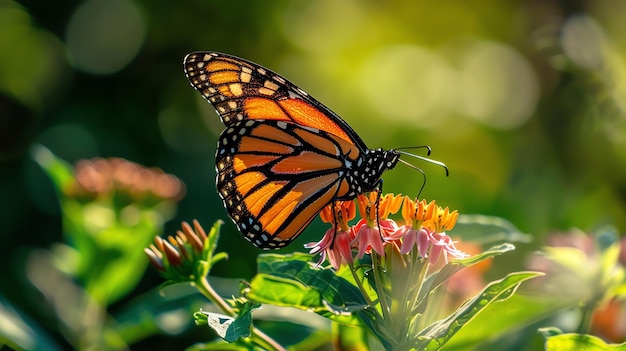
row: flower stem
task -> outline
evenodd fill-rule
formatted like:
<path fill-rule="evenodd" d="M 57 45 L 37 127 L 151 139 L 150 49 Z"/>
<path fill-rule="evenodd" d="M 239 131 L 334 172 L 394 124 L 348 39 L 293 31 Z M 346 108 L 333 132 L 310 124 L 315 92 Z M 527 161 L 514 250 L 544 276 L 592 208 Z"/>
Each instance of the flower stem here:
<path fill-rule="evenodd" d="M 585 334 L 589 333 L 590 328 L 593 314 L 595 309 L 595 307 L 593 303 L 586 303 L 581 307 L 582 313 L 581 319 L 577 330 L 577 332 L 581 334 Z"/>
<path fill-rule="evenodd" d="M 211 287 L 206 278 L 202 278 L 195 282 L 194 285 L 198 290 L 214 304 L 225 314 L 232 317 L 236 316 L 236 314 L 232 308 L 227 304 L 225 300 L 220 297 L 215 290 Z"/>
<path fill-rule="evenodd" d="M 194 282 L 194 286 L 206 297 L 218 307 L 225 314 L 231 317 L 236 317 L 237 315 L 227 302 L 220 296 L 217 293 L 210 285 L 205 276 L 204 278 L 198 279 Z M 266 334 L 260 330 L 251 325 L 250 326 L 250 330 L 251 334 L 250 339 L 256 344 L 265 350 L 276 351 L 286 351 L 286 349 Z"/>
<path fill-rule="evenodd" d="M 374 303 L 373 302 L 370 298 L 368 293 L 364 287 L 360 278 L 357 274 L 353 264 L 348 264 L 349 267 L 352 275 L 357 285 L 368 305 L 374 307 Z"/>
<path fill-rule="evenodd" d="M 416 248 L 414 248 L 405 261 L 407 264 L 406 275 L 406 281 L 403 282 L 399 301 L 403 303 L 403 307 L 400 311 L 401 315 L 399 319 L 405 321 L 405 322 L 401 324 L 399 332 L 397 333 L 398 339 L 402 342 L 406 341 L 411 322 L 414 318 L 413 317 L 414 306 L 416 298 L 415 292 L 419 292 L 423 283 L 423 278 L 422 274 L 418 279 L 414 279 L 419 261 L 415 259 L 419 255 Z"/>
<path fill-rule="evenodd" d="M 381 308 L 384 320 L 388 321 L 392 321 L 391 311 L 387 301 L 387 297 L 385 293 L 381 277 L 380 276 L 380 270 L 382 269 L 380 265 L 380 258 L 378 254 L 372 249 L 371 255 L 373 272 L 376 285 L 378 298 Z"/>

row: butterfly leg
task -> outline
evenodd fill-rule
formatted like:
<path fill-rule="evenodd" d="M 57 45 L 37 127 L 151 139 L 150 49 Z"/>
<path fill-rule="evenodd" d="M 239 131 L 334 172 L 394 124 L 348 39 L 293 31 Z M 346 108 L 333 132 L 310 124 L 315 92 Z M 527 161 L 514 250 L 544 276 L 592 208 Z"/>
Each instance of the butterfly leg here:
<path fill-rule="evenodd" d="M 337 202 L 334 198 L 331 203 L 333 216 L 333 236 L 337 235 L 336 234 L 336 233 L 339 229 L 339 218 L 338 220 L 337 215 L 336 206 Z M 334 244 L 334 236 L 333 239 L 331 242 L 330 249 L 333 249 Z"/>
<path fill-rule="evenodd" d="M 381 239 L 384 241 L 383 233 L 380 224 L 379 208 L 380 202 L 382 195 L 383 180 L 379 179 L 376 183 L 374 187 L 374 188 L 377 193 L 375 208 L 376 208 L 376 221 Z"/>

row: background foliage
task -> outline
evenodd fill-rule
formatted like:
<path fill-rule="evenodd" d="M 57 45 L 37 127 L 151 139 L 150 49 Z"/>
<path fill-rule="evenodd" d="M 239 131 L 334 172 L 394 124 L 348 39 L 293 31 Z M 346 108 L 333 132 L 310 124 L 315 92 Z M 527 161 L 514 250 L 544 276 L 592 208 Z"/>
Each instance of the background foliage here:
<path fill-rule="evenodd" d="M 33 248 L 45 248 L 61 240 L 61 215 L 52 184 L 28 154 L 31 146 L 39 142 L 67 161 L 96 157 L 122 157 L 147 166 L 158 166 L 184 180 L 188 193 L 178 207 L 178 216 L 165 227 L 172 233 L 181 221 L 196 218 L 206 224 L 227 216 L 214 189 L 214 150 L 222 126 L 212 108 L 190 87 L 182 71 L 182 58 L 189 52 L 199 50 L 221 51 L 250 59 L 287 77 L 347 120 L 370 147 L 432 146 L 434 158 L 446 162 L 452 173 L 447 179 L 438 168 L 419 163 L 429 175 L 423 197 L 466 213 L 477 213 L 504 217 L 535 238 L 499 267 L 502 273 L 523 267 L 525 253 L 542 245 L 544 237 L 552 231 L 577 227 L 587 231 L 609 223 L 623 232 L 626 227 L 626 27 L 626 3 L 604 0 L 582 1 L 343 1 L 192 1 L 176 2 L 139 0 L 23 1 L 0 0 L 0 242 L 5 274 L 0 275 L 0 295 L 29 312 L 37 311 L 37 296 L 31 295 L 24 268 L 26 254 Z M 254 260 L 259 251 L 243 240 L 229 221 L 224 227 L 220 247 L 232 257 L 211 272 L 221 276 L 250 278 L 255 270 Z M 400 165 L 385 176 L 385 191 L 416 195 L 422 181 L 421 174 Z M 323 230 L 316 222 L 285 253 L 320 237 Z M 147 273 L 137 291 L 142 292 L 161 282 L 152 271 Z M 148 348 L 160 339 L 153 338 L 139 344 Z M 186 346 L 197 335 L 184 335 Z"/>

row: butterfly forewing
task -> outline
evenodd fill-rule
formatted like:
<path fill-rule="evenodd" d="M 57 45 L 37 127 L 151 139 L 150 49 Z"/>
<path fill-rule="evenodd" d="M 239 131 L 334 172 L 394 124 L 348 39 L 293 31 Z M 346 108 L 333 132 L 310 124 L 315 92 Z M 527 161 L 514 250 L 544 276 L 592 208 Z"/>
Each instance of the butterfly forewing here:
<path fill-rule="evenodd" d="M 184 58 L 184 70 L 192 86 L 202 94 L 215 108 L 226 128 L 220 137 L 216 154 L 217 189 L 229 214 L 242 234 L 255 245 L 264 249 L 283 247 L 292 241 L 324 207 L 333 201 L 352 199 L 361 193 L 373 190 L 384 170 L 392 168 L 399 161 L 396 151 L 369 150 L 360 138 L 344 120 L 295 85 L 273 72 L 249 61 L 225 54 L 210 52 L 195 52 Z"/>
<path fill-rule="evenodd" d="M 350 126 L 332 111 L 287 80 L 270 70 L 243 59 L 221 53 L 205 52 L 197 52 L 186 55 L 184 63 L 185 72 L 193 87 L 201 93 L 207 100 L 213 104 L 225 125 L 229 126 L 238 121 L 251 119 L 280 120 L 311 127 L 322 130 L 345 139 L 363 150 L 367 148 Z"/>

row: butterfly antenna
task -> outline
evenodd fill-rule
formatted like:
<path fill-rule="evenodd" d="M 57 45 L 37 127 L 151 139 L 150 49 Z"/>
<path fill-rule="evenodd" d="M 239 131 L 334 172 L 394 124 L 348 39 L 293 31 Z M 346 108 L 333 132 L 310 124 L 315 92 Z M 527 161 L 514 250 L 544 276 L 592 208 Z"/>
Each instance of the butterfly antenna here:
<path fill-rule="evenodd" d="M 427 149 L 427 156 L 429 156 L 431 152 L 431 148 L 428 146 L 421 146 L 417 147 L 412 147 L 398 148 L 394 150 L 400 154 L 409 156 L 438 166 L 442 167 L 445 171 L 446 176 L 449 176 L 449 170 L 447 166 L 442 162 L 434 160 L 429 158 L 404 151 L 401 150 L 406 149 L 410 149 L 423 148 Z M 400 159 L 401 162 L 413 168 L 419 170 L 423 175 L 424 173 L 420 168 L 413 165 Z"/>
<path fill-rule="evenodd" d="M 395 149 L 395 151 L 402 155 L 405 155 L 437 165 L 441 167 L 445 170 L 446 176 L 450 175 L 447 166 L 443 163 L 426 157 L 400 150 L 403 149 L 408 149 L 423 148 L 427 149 L 427 155 L 430 155 L 431 151 L 431 148 L 427 146 L 422 146 L 418 147 L 408 147 L 399 149 Z M 423 181 L 418 193 L 417 197 L 418 199 L 422 192 L 425 187 L 427 178 L 425 172 L 420 168 L 400 158 L 399 161 L 407 166 L 416 170 L 422 174 Z"/>
<path fill-rule="evenodd" d="M 423 181 L 418 193 L 417 197 L 418 199 L 426 184 L 426 175 L 424 171 L 420 168 L 416 166 L 401 159 L 398 161 L 408 166 L 409 167 L 414 169 L 421 173 L 422 177 L 423 177 Z"/>

